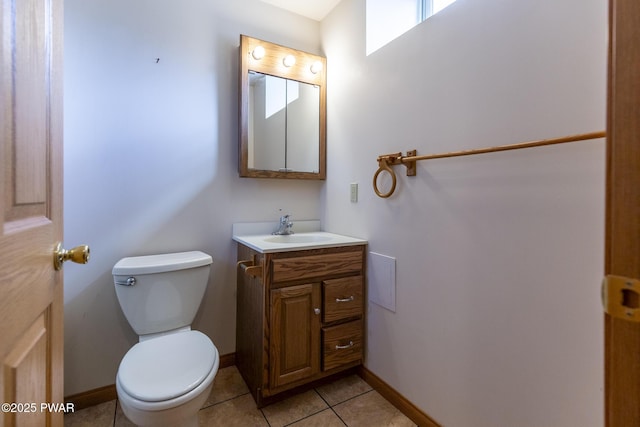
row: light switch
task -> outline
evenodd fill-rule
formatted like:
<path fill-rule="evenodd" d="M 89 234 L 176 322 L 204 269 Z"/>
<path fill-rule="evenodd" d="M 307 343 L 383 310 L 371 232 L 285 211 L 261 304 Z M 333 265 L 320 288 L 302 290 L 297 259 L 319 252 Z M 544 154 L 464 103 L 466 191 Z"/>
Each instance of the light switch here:
<path fill-rule="evenodd" d="M 351 183 L 350 186 L 350 201 L 353 203 L 357 203 L 358 199 L 358 183 Z"/>

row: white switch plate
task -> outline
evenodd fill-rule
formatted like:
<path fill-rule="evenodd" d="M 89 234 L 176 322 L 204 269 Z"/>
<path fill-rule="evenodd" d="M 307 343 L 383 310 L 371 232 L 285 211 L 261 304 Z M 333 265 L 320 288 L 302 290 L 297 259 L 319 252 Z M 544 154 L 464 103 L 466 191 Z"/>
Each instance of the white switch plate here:
<path fill-rule="evenodd" d="M 358 183 L 351 183 L 350 186 L 350 201 L 354 203 L 356 203 L 358 200 Z"/>

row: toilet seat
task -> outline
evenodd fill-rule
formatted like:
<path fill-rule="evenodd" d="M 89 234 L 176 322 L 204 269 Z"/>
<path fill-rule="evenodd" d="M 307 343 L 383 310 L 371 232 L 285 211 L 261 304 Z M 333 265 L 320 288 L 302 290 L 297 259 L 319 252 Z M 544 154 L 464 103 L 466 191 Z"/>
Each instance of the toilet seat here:
<path fill-rule="evenodd" d="M 121 361 L 117 376 L 118 383 L 128 395 L 140 401 L 149 402 L 158 402 L 170 400 L 189 393 L 201 384 L 209 375 L 216 364 L 217 356 L 217 350 L 209 338 L 201 332 L 191 330 L 162 336 L 137 343 L 127 353 Z"/>

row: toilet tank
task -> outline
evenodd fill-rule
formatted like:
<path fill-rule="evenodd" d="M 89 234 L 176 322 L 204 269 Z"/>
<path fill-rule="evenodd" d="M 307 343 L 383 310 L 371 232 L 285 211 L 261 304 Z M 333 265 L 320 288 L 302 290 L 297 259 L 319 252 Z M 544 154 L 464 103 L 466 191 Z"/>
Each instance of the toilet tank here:
<path fill-rule="evenodd" d="M 184 252 L 123 258 L 115 264 L 112 270 L 117 298 L 127 320 L 137 334 L 142 335 L 164 332 L 191 325 L 200 305 L 206 289 L 212 260 L 211 256 L 199 251 Z"/>

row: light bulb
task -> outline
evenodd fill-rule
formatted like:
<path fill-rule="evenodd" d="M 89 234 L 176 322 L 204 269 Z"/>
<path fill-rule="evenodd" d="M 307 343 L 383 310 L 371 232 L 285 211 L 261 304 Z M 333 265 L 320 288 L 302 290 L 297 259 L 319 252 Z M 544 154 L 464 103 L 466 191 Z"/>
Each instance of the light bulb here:
<path fill-rule="evenodd" d="M 265 49 L 261 46 L 256 46 L 251 53 L 252 57 L 256 60 L 259 60 L 263 58 L 265 54 Z"/>
<path fill-rule="evenodd" d="M 310 69 L 313 74 L 316 74 L 322 70 L 323 66 L 322 67 L 322 62 L 318 61 L 316 61 L 311 65 Z"/>
<path fill-rule="evenodd" d="M 287 55 L 283 60 L 283 64 L 287 67 L 291 67 L 291 66 L 295 65 L 296 61 L 295 57 L 292 55 Z"/>

